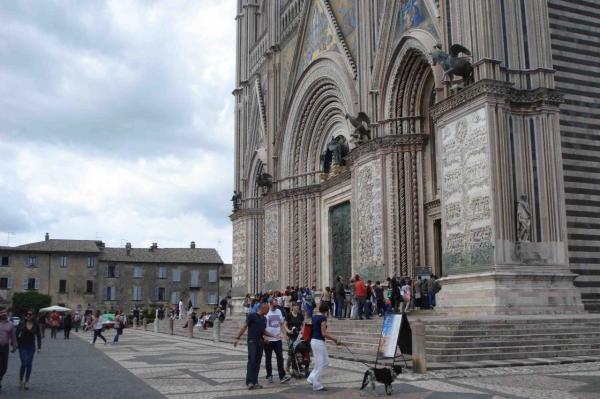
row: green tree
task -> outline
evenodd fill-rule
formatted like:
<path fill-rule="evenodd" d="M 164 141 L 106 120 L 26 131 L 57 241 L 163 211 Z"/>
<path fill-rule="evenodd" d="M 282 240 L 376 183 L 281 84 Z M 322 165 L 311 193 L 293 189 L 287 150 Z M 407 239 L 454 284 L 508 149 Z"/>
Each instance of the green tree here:
<path fill-rule="evenodd" d="M 20 293 L 14 293 L 12 303 L 12 311 L 14 315 L 20 316 L 24 314 L 27 310 L 32 309 L 37 312 L 39 309 L 50 306 L 51 302 L 51 296 L 43 294 L 36 292 L 24 292 Z"/>

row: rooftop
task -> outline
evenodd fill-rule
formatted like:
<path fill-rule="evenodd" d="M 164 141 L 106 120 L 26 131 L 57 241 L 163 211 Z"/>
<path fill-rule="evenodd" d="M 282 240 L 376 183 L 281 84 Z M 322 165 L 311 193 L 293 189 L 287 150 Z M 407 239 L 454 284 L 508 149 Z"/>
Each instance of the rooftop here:
<path fill-rule="evenodd" d="M 100 247 L 104 245 L 101 241 L 87 240 L 52 239 L 48 239 L 48 240 L 26 244 L 13 247 L 1 246 L 0 250 L 35 252 L 64 252 L 99 253 L 100 251 Z"/>
<path fill-rule="evenodd" d="M 215 248 L 157 248 L 153 249 L 143 248 L 131 248 L 128 255 L 128 248 L 105 248 L 100 255 L 100 260 L 110 262 L 138 262 L 161 263 L 195 263 L 222 264 L 223 262 Z"/>

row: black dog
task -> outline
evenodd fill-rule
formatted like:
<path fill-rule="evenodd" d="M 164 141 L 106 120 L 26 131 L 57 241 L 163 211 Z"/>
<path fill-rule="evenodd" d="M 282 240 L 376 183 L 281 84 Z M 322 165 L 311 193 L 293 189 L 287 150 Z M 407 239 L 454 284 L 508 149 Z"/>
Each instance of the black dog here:
<path fill-rule="evenodd" d="M 391 396 L 393 388 L 392 384 L 398 375 L 402 373 L 402 367 L 398 365 L 393 365 L 392 367 L 376 368 L 371 368 L 366 371 L 364 375 L 363 381 L 360 390 L 362 390 L 370 384 L 374 394 L 377 396 L 375 388 L 375 381 L 384 384 L 386 394 Z"/>

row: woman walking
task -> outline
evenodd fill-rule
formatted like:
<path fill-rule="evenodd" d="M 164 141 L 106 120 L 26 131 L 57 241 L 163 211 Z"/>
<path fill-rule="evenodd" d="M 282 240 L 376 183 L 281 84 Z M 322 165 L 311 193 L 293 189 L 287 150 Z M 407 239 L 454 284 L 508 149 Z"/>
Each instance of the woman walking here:
<path fill-rule="evenodd" d="M 119 340 L 119 336 L 122 335 L 124 326 L 124 319 L 120 311 L 117 311 L 116 314 L 115 318 L 115 322 L 114 324 L 116 333 L 113 339 L 113 344 L 117 344 Z"/>
<path fill-rule="evenodd" d="M 327 389 L 321 384 L 320 379 L 325 369 L 329 364 L 328 352 L 325 343 L 325 338 L 334 341 L 336 345 L 340 345 L 341 341 L 329 335 L 327 325 L 327 315 L 329 311 L 329 307 L 325 304 L 320 304 L 319 309 L 320 314 L 312 317 L 312 329 L 311 346 L 314 357 L 314 368 L 307 379 L 307 382 L 312 385 L 314 391 L 322 391 Z"/>
<path fill-rule="evenodd" d="M 95 344 L 97 338 L 100 337 L 103 341 L 106 346 L 107 342 L 106 338 L 102 335 L 103 325 L 103 318 L 101 314 L 100 310 L 96 310 L 94 317 L 92 320 L 92 325 L 94 330 L 94 334 L 93 338 L 92 345 Z"/>
<path fill-rule="evenodd" d="M 19 389 L 29 390 L 28 384 L 32 369 L 33 360 L 36 349 L 36 339 L 37 341 L 37 352 L 41 352 L 41 337 L 40 328 L 34 317 L 33 310 L 26 311 L 25 319 L 18 325 L 16 333 L 19 352 L 21 362 L 20 373 L 20 382 Z"/>

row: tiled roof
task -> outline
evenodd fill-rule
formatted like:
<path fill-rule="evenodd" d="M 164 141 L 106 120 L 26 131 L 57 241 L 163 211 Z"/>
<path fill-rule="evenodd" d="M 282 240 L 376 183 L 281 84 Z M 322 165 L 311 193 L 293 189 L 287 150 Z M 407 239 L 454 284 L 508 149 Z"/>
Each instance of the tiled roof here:
<path fill-rule="evenodd" d="M 15 251 L 40 252 L 71 252 L 94 253 L 99 253 L 100 249 L 98 246 L 101 242 L 92 240 L 79 240 L 57 239 L 49 239 L 49 240 L 26 244 L 13 247 L 1 247 L 0 249 Z"/>
<path fill-rule="evenodd" d="M 126 248 L 105 248 L 100 255 L 100 261 L 113 262 L 137 262 L 160 263 L 193 263 L 222 264 L 223 262 L 215 248 L 157 248 L 153 250 L 146 248 L 132 248 L 128 256 Z"/>

